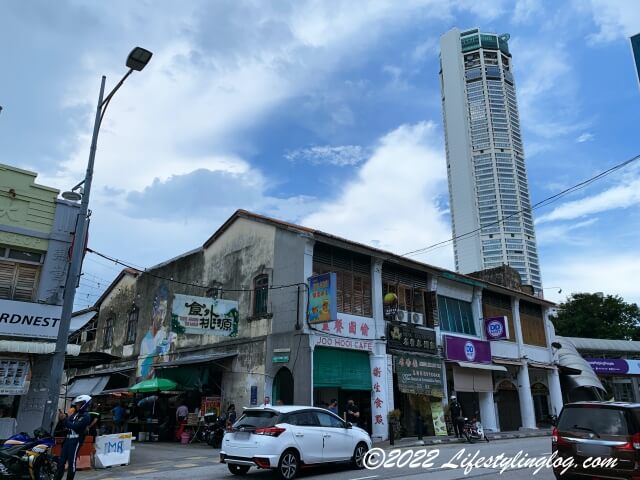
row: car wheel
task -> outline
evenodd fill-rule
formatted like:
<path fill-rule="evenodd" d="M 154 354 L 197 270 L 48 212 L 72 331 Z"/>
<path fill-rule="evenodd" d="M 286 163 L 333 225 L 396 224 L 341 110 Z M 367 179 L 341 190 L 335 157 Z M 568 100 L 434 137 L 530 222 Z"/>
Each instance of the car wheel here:
<path fill-rule="evenodd" d="M 359 469 L 364 468 L 364 459 L 368 449 L 367 445 L 363 442 L 359 442 L 355 448 L 353 457 L 352 458 L 352 464 L 354 468 Z"/>
<path fill-rule="evenodd" d="M 250 468 L 249 466 L 232 464 L 228 464 L 228 468 L 231 473 L 235 475 L 246 475 Z"/>
<path fill-rule="evenodd" d="M 298 454 L 293 450 L 290 449 L 285 451 L 282 455 L 279 461 L 278 466 L 278 473 L 283 480 L 292 480 L 297 475 L 299 468 L 299 463 L 300 463 Z"/>

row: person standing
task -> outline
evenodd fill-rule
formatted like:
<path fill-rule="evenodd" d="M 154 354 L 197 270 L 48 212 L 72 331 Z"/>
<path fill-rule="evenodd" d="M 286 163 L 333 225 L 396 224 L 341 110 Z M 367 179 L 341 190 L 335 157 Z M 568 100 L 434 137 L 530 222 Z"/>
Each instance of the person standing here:
<path fill-rule="evenodd" d="M 333 398 L 335 399 L 331 399 L 330 403 L 327 409 L 333 413 L 337 415 L 338 414 L 338 410 L 337 399 Z"/>
<path fill-rule="evenodd" d="M 360 415 L 359 409 L 355 403 L 353 399 L 349 399 L 347 403 L 345 414 L 345 420 L 355 426 L 357 427 Z"/>
<path fill-rule="evenodd" d="M 234 404 L 230 404 L 227 410 L 226 421 L 228 427 L 232 426 L 236 421 L 237 417 L 237 415 Z"/>
<path fill-rule="evenodd" d="M 59 416 L 59 426 L 65 429 L 66 435 L 62 447 L 62 451 L 58 461 L 58 465 L 55 480 L 61 480 L 65 471 L 65 464 L 68 464 L 67 476 L 67 480 L 73 480 L 76 472 L 76 461 L 79 448 L 84 438 L 87 428 L 91 422 L 91 418 L 88 413 L 92 398 L 87 395 L 80 395 L 73 400 L 71 407 L 66 414 L 60 411 Z"/>
<path fill-rule="evenodd" d="M 458 401 L 455 395 L 450 396 L 450 402 L 449 407 L 451 419 L 456 437 L 457 438 L 462 438 L 463 434 L 464 422 L 464 418 L 462 415 L 462 407 Z"/>
<path fill-rule="evenodd" d="M 186 421 L 188 416 L 189 410 L 188 412 L 188 407 L 182 402 L 180 406 L 177 408 L 176 413 L 176 419 L 178 424 L 180 424 Z"/>
<path fill-rule="evenodd" d="M 114 433 L 124 433 L 124 423 L 126 411 L 122 404 L 118 404 L 111 410 L 114 427 Z"/>
<path fill-rule="evenodd" d="M 101 414 L 99 412 L 97 408 L 93 410 L 95 411 L 88 412 L 90 419 L 90 423 L 87 429 L 87 435 L 94 437 L 94 441 L 98 435 L 98 431 L 100 427 Z"/>

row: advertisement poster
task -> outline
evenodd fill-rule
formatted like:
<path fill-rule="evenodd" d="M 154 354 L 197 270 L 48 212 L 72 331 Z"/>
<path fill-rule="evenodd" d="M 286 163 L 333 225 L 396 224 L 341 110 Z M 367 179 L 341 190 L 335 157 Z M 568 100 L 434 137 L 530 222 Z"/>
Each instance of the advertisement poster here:
<path fill-rule="evenodd" d="M 178 334 L 189 334 L 234 337 L 238 334 L 239 313 L 237 301 L 216 299 L 205 297 L 189 296 L 176 294 L 172 306 L 172 312 L 174 323 L 173 330 Z"/>
<path fill-rule="evenodd" d="M 442 403 L 440 401 L 431 402 L 432 419 L 434 426 L 435 436 L 446 436 L 448 435 Z"/>
<path fill-rule="evenodd" d="M 218 396 L 212 396 L 210 397 L 203 397 L 201 401 L 200 416 L 213 415 L 220 416 L 221 410 L 221 398 Z"/>
<path fill-rule="evenodd" d="M 395 370 L 397 374 L 399 390 L 404 393 L 427 395 L 441 398 L 443 395 L 442 366 L 439 357 L 422 355 L 406 354 L 394 355 L 395 363 Z"/>
<path fill-rule="evenodd" d="M 310 324 L 320 323 L 337 320 L 336 282 L 336 274 L 332 272 L 314 276 L 309 278 L 309 294 L 308 319 Z"/>

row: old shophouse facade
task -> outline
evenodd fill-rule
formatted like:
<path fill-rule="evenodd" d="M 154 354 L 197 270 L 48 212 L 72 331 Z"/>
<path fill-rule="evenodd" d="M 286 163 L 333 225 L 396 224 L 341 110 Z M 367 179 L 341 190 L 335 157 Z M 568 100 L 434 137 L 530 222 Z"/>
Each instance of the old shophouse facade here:
<path fill-rule="evenodd" d="M 105 367 L 75 373 L 77 379 L 126 373 L 128 385 L 154 375 L 172 379 L 185 386 L 239 407 L 281 401 L 286 404 L 323 405 L 336 398 L 341 412 L 350 398 L 360 406 L 362 424 L 377 441 L 388 437 L 389 412 L 399 409 L 405 433 L 414 434 L 418 421 L 423 423 L 426 432 L 442 433 L 448 395 L 456 392 L 469 416 L 477 411 L 488 430 L 535 428 L 547 413 L 559 412 L 562 404 L 552 350 L 553 333 L 548 331 L 547 311 L 551 304 L 526 293 L 420 263 L 325 233 L 238 210 L 202 247 L 144 272 L 124 271 L 98 302 L 94 339 L 83 343 L 83 349 L 104 351 L 121 359 Z M 231 320 L 231 334 L 212 324 L 211 312 L 215 303 L 228 302 L 226 311 L 237 310 L 235 316 L 219 318 Z M 313 305 L 319 295 L 313 279 L 330 279 L 322 285 L 335 302 L 335 313 Z"/>

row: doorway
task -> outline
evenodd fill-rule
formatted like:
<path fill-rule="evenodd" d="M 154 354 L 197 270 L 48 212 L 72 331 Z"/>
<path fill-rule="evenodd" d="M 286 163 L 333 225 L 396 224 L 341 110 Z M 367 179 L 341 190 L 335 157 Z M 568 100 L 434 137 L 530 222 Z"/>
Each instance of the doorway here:
<path fill-rule="evenodd" d="M 509 431 L 517 431 L 522 426 L 521 421 L 521 413 L 518 392 L 515 385 L 510 380 L 503 380 L 498 386 L 496 395 L 497 399 L 498 415 L 500 427 L 500 431 L 504 432 Z"/>
<path fill-rule="evenodd" d="M 272 390 L 272 400 L 273 404 L 293 405 L 294 380 L 292 374 L 288 368 L 281 367 L 274 378 Z"/>

